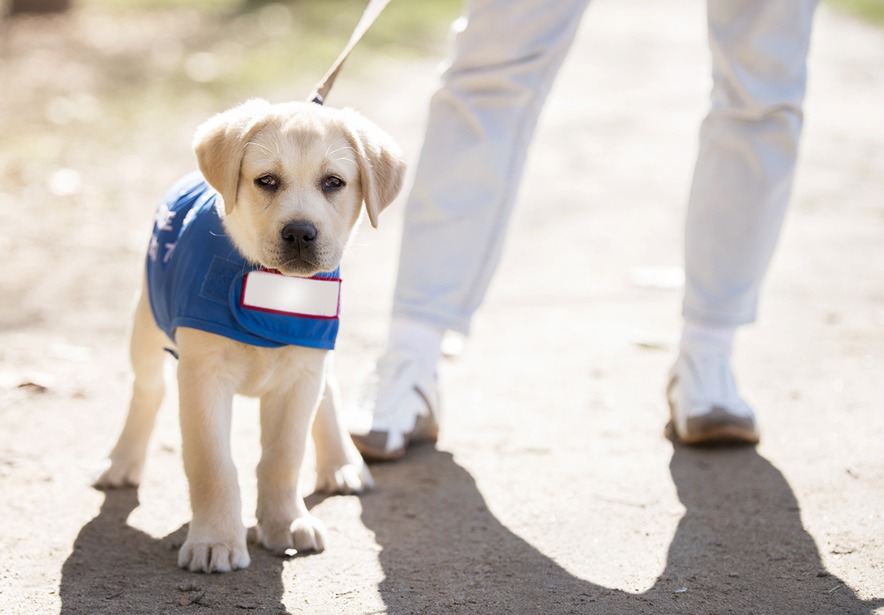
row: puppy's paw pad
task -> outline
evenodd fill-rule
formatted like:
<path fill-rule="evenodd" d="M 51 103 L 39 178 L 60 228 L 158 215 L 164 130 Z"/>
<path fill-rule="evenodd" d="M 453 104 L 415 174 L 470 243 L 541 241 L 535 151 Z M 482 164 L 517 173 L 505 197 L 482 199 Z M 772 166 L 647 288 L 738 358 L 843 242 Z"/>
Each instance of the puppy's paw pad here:
<path fill-rule="evenodd" d="M 179 567 L 195 572 L 211 573 L 216 572 L 229 572 L 234 570 L 247 568 L 250 564 L 250 558 L 245 544 L 239 545 L 232 545 L 221 542 L 194 542 L 186 541 L 179 551 L 178 558 Z"/>
<path fill-rule="evenodd" d="M 93 482 L 93 486 L 100 489 L 113 488 L 137 487 L 140 483 L 143 465 L 141 462 L 130 460 L 117 460 L 105 459 L 95 473 L 97 477 Z"/>
<path fill-rule="evenodd" d="M 358 464 L 348 464 L 338 467 L 322 468 L 317 471 L 316 492 L 334 494 L 359 494 L 372 488 L 373 484 L 372 476 L 367 465 L 360 461 Z"/>

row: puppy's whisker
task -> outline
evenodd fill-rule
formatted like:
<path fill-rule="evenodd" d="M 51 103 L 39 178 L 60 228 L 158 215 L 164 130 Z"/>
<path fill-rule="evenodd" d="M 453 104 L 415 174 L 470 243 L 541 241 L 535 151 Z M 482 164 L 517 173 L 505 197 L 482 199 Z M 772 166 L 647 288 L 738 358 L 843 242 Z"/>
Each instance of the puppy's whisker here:
<path fill-rule="evenodd" d="M 329 157 L 343 150 L 348 150 L 356 154 L 356 150 L 350 146 L 343 146 L 331 151 L 327 150 L 326 157 Z M 331 146 L 329 144 L 329 149 Z"/>
<path fill-rule="evenodd" d="M 327 155 L 330 155 L 342 150 L 349 150 L 355 152 L 355 149 L 351 146 L 342 146 L 334 150 L 328 151 L 327 150 Z"/>
<path fill-rule="evenodd" d="M 250 141 L 245 144 L 246 147 L 253 145 L 258 147 L 270 154 L 274 154 L 279 155 L 279 147 L 277 143 L 277 148 L 276 153 L 268 147 L 260 143 L 254 141 Z"/>
<path fill-rule="evenodd" d="M 333 161 L 335 162 L 344 162 L 348 163 L 353 164 L 354 168 L 358 166 L 356 162 L 354 160 L 347 158 L 338 158 Z"/>

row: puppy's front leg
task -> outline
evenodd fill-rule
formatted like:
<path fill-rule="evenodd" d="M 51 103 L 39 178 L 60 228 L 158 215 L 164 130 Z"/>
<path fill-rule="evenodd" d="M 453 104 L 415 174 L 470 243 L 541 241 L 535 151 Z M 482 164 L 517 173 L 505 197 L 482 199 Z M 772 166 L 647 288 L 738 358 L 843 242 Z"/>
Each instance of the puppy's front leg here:
<path fill-rule="evenodd" d="M 322 384 L 321 374 L 316 378 L 300 378 L 298 387 L 289 391 L 269 394 L 261 398 L 261 431 L 262 455 L 257 469 L 258 493 L 256 540 L 269 550 L 279 554 L 293 548 L 300 552 L 325 550 L 326 530 L 321 521 L 309 513 L 299 490 L 298 481 L 312 419 L 315 412 Z"/>
<path fill-rule="evenodd" d="M 246 530 L 241 518 L 241 502 L 236 471 L 230 451 L 230 437 L 232 406 L 235 384 L 211 366 L 211 362 L 196 360 L 185 352 L 184 335 L 179 335 L 181 354 L 178 371 L 182 436 L 182 448 L 185 471 L 188 479 L 193 516 L 185 543 L 179 551 L 178 566 L 197 572 L 224 572 L 247 567 L 250 563 L 246 542 Z"/>

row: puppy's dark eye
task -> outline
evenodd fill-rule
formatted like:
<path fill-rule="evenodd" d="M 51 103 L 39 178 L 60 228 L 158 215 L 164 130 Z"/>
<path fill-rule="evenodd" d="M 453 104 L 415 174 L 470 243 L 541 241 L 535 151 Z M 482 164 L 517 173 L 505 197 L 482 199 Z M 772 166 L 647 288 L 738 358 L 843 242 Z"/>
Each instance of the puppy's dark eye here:
<path fill-rule="evenodd" d="M 273 176 L 269 174 L 265 174 L 255 179 L 255 184 L 260 188 L 270 191 L 274 191 L 277 189 L 278 185 L 277 179 Z"/>
<path fill-rule="evenodd" d="M 343 188 L 347 185 L 343 180 L 338 177 L 334 176 L 327 176 L 322 182 L 322 188 L 323 192 L 334 192 Z"/>

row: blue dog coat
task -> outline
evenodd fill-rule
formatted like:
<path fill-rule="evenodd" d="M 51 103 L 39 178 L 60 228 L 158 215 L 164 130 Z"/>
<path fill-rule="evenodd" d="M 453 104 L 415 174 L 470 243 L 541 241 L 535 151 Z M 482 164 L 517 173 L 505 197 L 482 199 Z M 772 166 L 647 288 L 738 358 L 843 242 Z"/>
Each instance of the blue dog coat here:
<path fill-rule="evenodd" d="M 330 273 L 320 273 L 309 279 L 286 276 L 249 264 L 240 254 L 228 238 L 216 206 L 218 195 L 197 172 L 178 180 L 167 194 L 158 208 L 146 260 L 147 282 L 151 308 L 157 324 L 174 341 L 177 327 L 188 327 L 216 334 L 255 346 L 272 347 L 294 345 L 333 350 L 339 325 L 338 313 L 340 285 L 340 269 Z"/>

